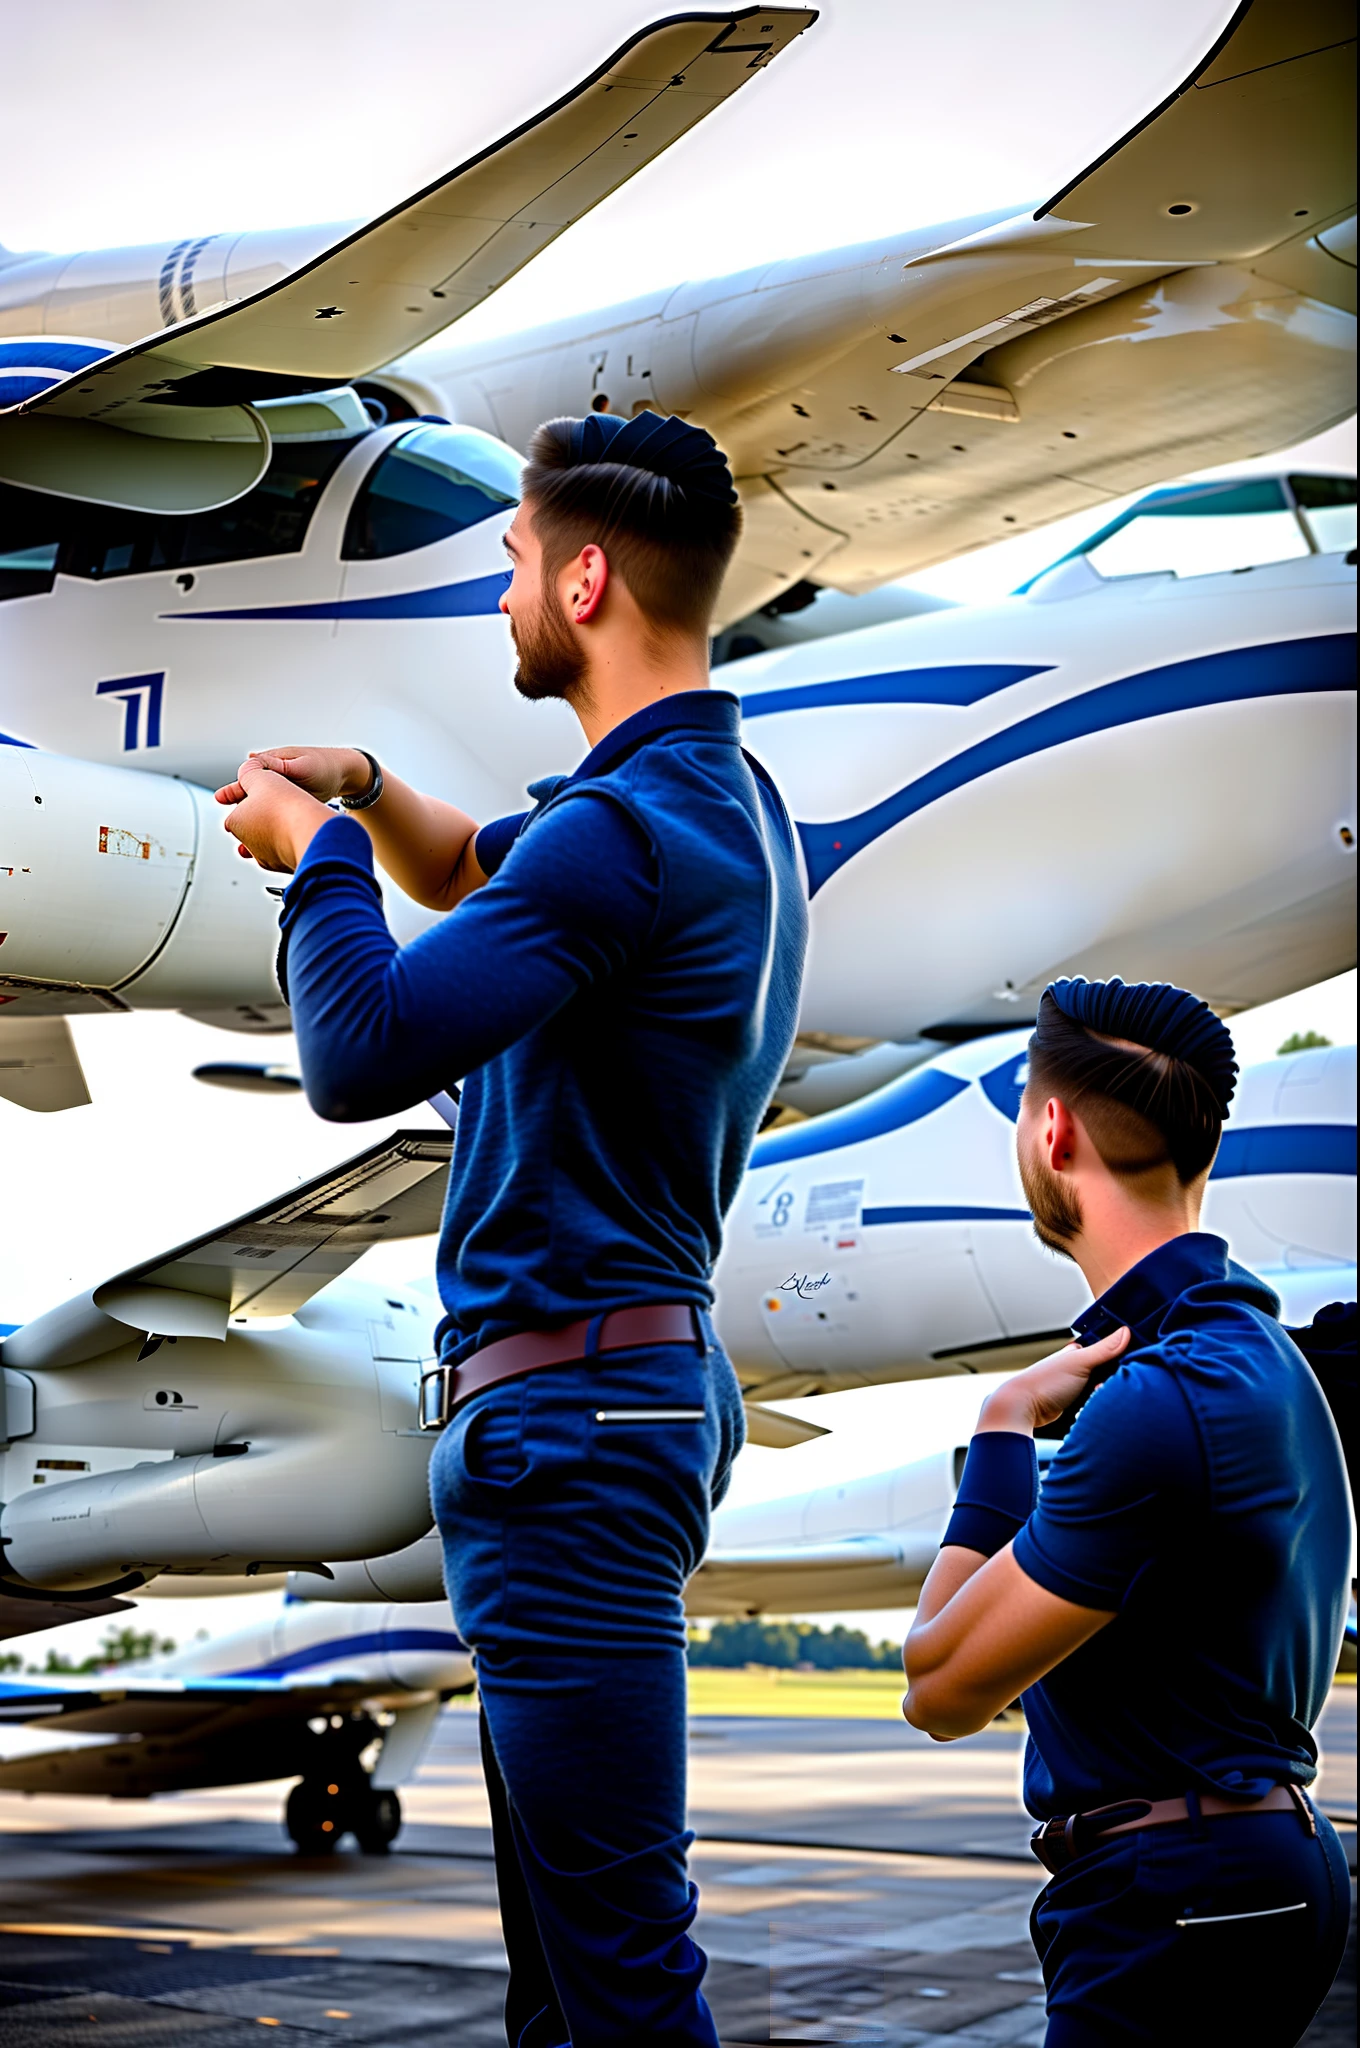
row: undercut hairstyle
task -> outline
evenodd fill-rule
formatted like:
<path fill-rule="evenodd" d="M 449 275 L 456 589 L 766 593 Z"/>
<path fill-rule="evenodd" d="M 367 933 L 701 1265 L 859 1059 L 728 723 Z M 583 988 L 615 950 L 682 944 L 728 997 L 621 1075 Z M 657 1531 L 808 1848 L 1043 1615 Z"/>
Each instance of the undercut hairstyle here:
<path fill-rule="evenodd" d="M 533 433 L 522 485 L 535 534 L 542 545 L 545 577 L 553 577 L 587 544 L 602 548 L 612 572 L 621 577 L 645 617 L 659 632 L 706 636 L 710 632 L 722 582 L 741 534 L 742 514 L 727 473 L 728 499 L 647 468 L 602 459 L 582 460 L 578 421 L 566 417 L 546 422 Z"/>
<path fill-rule="evenodd" d="M 1057 1097 L 1082 1122 L 1106 1167 L 1120 1177 L 1137 1177 L 1172 1165 L 1182 1186 L 1191 1184 L 1211 1167 L 1221 1138 L 1223 1115 L 1218 1089 L 1189 1061 L 1143 1046 L 1128 1046 L 1065 1014 L 1049 992 L 1044 992 L 1031 1042 L 1027 1091 L 1035 1102 Z"/>

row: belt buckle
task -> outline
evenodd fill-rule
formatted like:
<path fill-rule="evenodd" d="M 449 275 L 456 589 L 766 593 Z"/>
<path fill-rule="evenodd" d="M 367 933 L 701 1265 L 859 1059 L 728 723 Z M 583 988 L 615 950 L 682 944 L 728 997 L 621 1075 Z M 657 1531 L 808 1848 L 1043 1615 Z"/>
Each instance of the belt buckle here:
<path fill-rule="evenodd" d="M 422 1431 L 431 1432 L 441 1430 L 449 1422 L 452 1390 L 453 1368 L 441 1363 L 421 1375 L 419 1390 L 419 1426 Z"/>
<path fill-rule="evenodd" d="M 1068 1833 L 1068 1817 L 1055 1815 L 1031 1834 L 1030 1847 L 1036 1857 L 1052 1876 L 1059 1874 L 1072 1859 L 1072 1848 Z"/>

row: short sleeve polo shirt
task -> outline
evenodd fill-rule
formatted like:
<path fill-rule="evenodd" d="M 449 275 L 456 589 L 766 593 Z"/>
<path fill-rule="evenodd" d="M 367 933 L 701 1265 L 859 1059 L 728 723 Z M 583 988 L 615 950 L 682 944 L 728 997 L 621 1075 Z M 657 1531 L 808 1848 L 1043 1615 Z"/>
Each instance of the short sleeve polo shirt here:
<path fill-rule="evenodd" d="M 1038 1819 L 1129 1796 L 1164 1797 L 1195 1790 L 1251 1799 L 1282 1782 L 1309 1783 L 1316 1773 L 1315 1725 L 1332 1679 L 1347 1606 L 1352 1516 L 1340 1444 L 1326 1400 L 1304 1358 L 1277 1321 L 1277 1300 L 1259 1280 L 1230 1260 L 1222 1240 L 1196 1232 L 1170 1241 L 1121 1278 L 1076 1326 L 1089 1339 L 1126 1322 L 1133 1340 L 1115 1372 L 1088 1400 L 1047 1472 L 1035 1511 L 1014 1538 L 1013 1556 L 1028 1577 L 1065 1601 L 1114 1613 L 1114 1620 L 1023 1695 L 1030 1736 L 1025 1769 L 1025 1803 Z"/>

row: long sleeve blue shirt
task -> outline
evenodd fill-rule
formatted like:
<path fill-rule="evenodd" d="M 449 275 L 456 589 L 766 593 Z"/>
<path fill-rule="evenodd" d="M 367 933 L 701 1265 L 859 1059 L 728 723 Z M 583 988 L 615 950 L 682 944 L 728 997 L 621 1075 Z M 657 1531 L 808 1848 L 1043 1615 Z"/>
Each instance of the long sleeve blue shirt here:
<path fill-rule="evenodd" d="M 808 917 L 792 828 L 774 785 L 739 747 L 739 704 L 726 692 L 703 690 L 667 697 L 616 726 L 571 776 L 536 785 L 533 811 L 481 828 L 476 852 L 492 878 L 431 929 L 399 948 L 384 920 L 368 834 L 342 817 L 317 832 L 285 894 L 281 959 L 309 1100 L 323 1117 L 352 1122 L 397 1113 L 463 1080 L 462 1104 L 438 1253 L 442 1356 L 454 1362 L 497 1337 L 641 1302 L 711 1302 L 710 1273 L 753 1136 L 789 1053 L 796 1025 Z"/>

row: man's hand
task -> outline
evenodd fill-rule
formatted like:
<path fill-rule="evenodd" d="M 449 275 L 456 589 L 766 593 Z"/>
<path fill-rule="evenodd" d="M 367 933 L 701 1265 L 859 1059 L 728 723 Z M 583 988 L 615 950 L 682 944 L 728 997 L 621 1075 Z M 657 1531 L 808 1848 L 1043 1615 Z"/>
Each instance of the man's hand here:
<path fill-rule="evenodd" d="M 237 781 L 216 793 L 219 801 L 236 806 L 224 821 L 224 828 L 241 842 L 238 850 L 243 858 L 254 858 L 261 867 L 274 872 L 294 872 L 314 834 L 334 815 L 327 806 L 294 782 L 258 763 L 254 756 L 243 765 Z"/>
<path fill-rule="evenodd" d="M 1122 1328 L 1086 1347 L 1072 1344 L 1011 1378 L 990 1395 L 984 1404 L 976 1427 L 978 1431 L 1003 1431 L 1026 1434 L 1057 1419 L 1084 1390 L 1093 1371 L 1118 1356 L 1130 1342 L 1130 1330 Z"/>
<path fill-rule="evenodd" d="M 372 783 L 372 772 L 367 756 L 352 748 L 286 747 L 253 751 L 238 771 L 238 779 L 215 792 L 218 803 L 239 805 L 245 798 L 245 788 L 241 778 L 248 769 L 267 768 L 327 804 L 337 797 L 362 795 Z"/>

